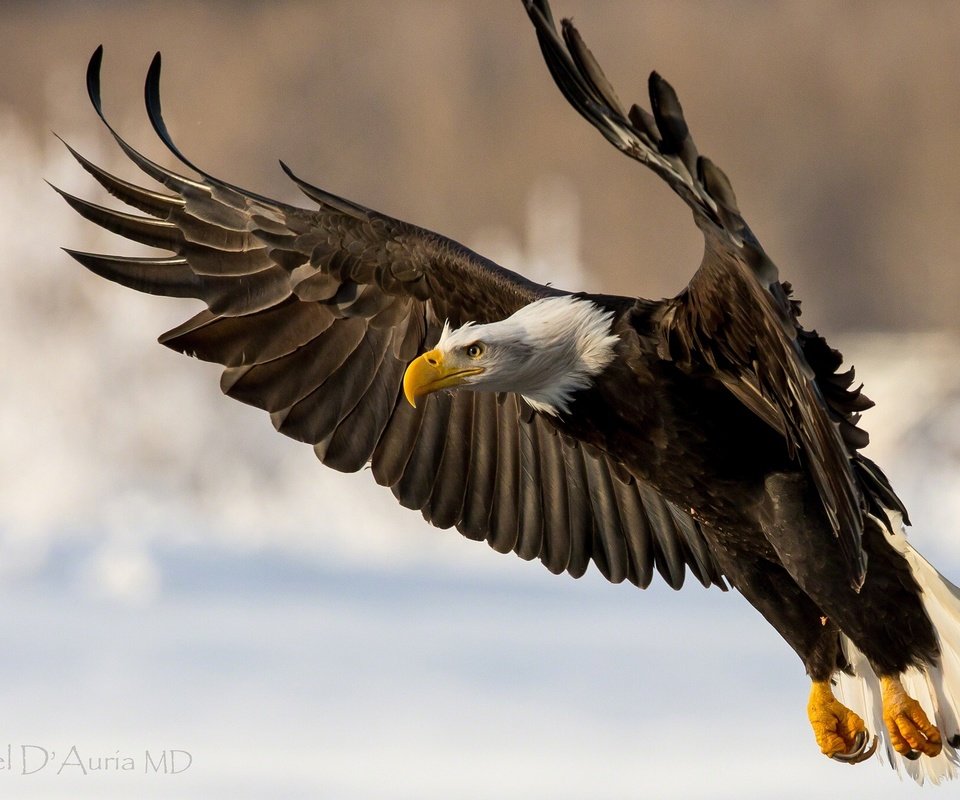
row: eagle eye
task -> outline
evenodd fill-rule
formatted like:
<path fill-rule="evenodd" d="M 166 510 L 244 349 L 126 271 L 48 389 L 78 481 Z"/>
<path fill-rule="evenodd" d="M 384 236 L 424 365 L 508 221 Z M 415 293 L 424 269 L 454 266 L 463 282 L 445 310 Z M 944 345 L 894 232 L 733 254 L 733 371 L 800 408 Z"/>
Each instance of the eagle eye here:
<path fill-rule="evenodd" d="M 466 355 L 472 359 L 476 359 L 483 355 L 484 347 L 481 343 L 473 343 L 465 348 Z"/>

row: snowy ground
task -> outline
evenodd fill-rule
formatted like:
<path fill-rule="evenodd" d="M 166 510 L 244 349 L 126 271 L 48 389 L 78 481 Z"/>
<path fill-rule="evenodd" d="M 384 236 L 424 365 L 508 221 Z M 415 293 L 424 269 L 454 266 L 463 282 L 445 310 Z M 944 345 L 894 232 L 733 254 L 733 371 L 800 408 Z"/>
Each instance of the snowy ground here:
<path fill-rule="evenodd" d="M 794 655 L 738 596 L 692 586 L 677 594 L 657 585 L 645 593 L 605 584 L 592 573 L 577 583 L 425 526 L 364 475 L 343 476 L 321 469 L 309 451 L 274 434 L 263 415 L 218 396 L 215 371 L 155 346 L 155 335 L 185 318 L 184 306 L 135 295 L 87 275 L 54 250 L 54 244 L 103 249 L 105 240 L 80 223 L 50 191 L 34 191 L 38 173 L 91 194 L 60 151 L 27 141 L 9 117 L 0 137 L 23 157 L 0 161 L 0 231 L 8 253 L 0 315 L 6 378 L 0 397 L 0 633 L 6 653 L 0 661 L 0 760 L 0 794 L 19 797 L 374 798 L 530 798 L 904 796 L 914 791 L 877 764 L 848 769 L 818 755 L 804 715 L 807 682 Z M 869 452 L 885 465 L 914 512 L 915 542 L 949 575 L 960 578 L 960 539 L 953 528 L 960 506 L 960 385 L 957 341 L 934 333 L 914 336 L 860 336 L 840 342 L 881 405 L 866 420 L 876 439 Z M 179 774 L 144 773 L 145 752 L 186 751 L 193 761 Z M 527 251 L 512 260 L 556 265 L 564 255 Z M 51 753 L 47 767 L 24 776 L 23 745 L 32 771 L 43 753 Z M 51 237 L 36 236 L 35 219 L 48 219 Z M 91 758 L 111 768 L 87 775 Z"/>
<path fill-rule="evenodd" d="M 803 713 L 807 683 L 793 655 L 739 597 L 693 588 L 678 594 L 657 587 L 644 595 L 590 577 L 578 583 L 554 579 L 534 566 L 491 557 L 477 570 L 406 568 L 383 570 L 332 568 L 291 555 L 234 552 L 214 547 L 153 552 L 166 583 L 154 601 L 140 605 L 103 601 L 83 589 L 76 573 L 82 552 L 55 552 L 40 575 L 3 589 L 0 633 L 9 650 L 0 667 L 5 741 L 13 750 L 13 771 L 0 771 L 0 791 L 19 797 L 72 797 L 321 798 L 719 798 L 806 798 L 829 787 L 831 796 L 900 797 L 917 791 L 875 764 L 852 770 L 818 756 Z M 146 752 L 186 751 L 193 762 L 180 774 L 143 773 Z M 132 760 L 132 771 L 82 772 L 108 756 Z M 52 755 L 46 768 L 24 776 L 20 746 L 27 745 L 28 769 L 38 768 L 41 747 Z"/>

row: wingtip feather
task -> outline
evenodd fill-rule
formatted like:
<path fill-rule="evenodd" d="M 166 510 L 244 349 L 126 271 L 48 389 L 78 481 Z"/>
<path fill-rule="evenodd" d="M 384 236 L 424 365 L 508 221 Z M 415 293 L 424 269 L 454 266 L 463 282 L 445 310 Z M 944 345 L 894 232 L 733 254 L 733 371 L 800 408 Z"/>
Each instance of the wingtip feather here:
<path fill-rule="evenodd" d="M 144 98 L 147 114 L 154 131 L 171 153 L 186 166 L 192 169 L 205 177 L 210 177 L 190 161 L 173 141 L 163 117 L 160 90 L 160 83 L 162 63 L 162 55 L 158 50 L 150 63 L 144 85 Z"/>
<path fill-rule="evenodd" d="M 100 73 L 103 57 L 104 48 L 101 43 L 94 51 L 88 63 L 86 74 L 86 85 L 89 98 L 96 109 L 102 116 L 101 109 Z"/>

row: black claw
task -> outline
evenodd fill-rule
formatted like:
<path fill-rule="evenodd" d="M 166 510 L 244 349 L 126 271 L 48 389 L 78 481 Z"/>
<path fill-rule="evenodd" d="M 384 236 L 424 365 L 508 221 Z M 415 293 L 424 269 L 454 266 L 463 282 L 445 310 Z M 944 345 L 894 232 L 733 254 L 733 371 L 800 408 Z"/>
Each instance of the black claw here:
<path fill-rule="evenodd" d="M 865 746 L 866 740 L 863 732 L 857 734 L 853 747 L 848 751 L 841 753 L 836 753 L 830 757 L 842 763 L 858 763 Z"/>
<path fill-rule="evenodd" d="M 831 758 L 842 763 L 853 764 L 857 764 L 869 758 L 876 752 L 879 742 L 876 736 L 874 737 L 871 744 L 869 733 L 864 730 L 856 734 L 854 744 L 850 751 L 843 753 L 834 754 Z"/>
<path fill-rule="evenodd" d="M 918 760 L 922 754 L 920 751 L 915 750 L 912 750 L 903 756 L 905 758 L 912 761 Z"/>
<path fill-rule="evenodd" d="M 868 740 L 867 735 L 865 731 L 861 731 L 856 734 L 854 745 L 854 751 L 858 753 L 863 751 L 865 747 Z"/>

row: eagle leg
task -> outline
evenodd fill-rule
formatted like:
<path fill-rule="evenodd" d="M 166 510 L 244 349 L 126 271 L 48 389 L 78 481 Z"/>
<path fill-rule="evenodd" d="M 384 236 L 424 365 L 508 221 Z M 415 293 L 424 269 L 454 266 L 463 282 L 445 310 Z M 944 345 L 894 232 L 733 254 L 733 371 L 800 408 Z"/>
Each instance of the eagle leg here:
<path fill-rule="evenodd" d="M 942 739 L 938 728 L 931 723 L 917 700 L 907 694 L 899 678 L 892 676 L 884 676 L 880 678 L 884 722 L 889 732 L 891 743 L 895 750 L 911 760 L 915 760 L 922 754 L 934 757 L 938 755 L 942 748 Z"/>
<path fill-rule="evenodd" d="M 824 754 L 844 763 L 855 764 L 870 758 L 877 749 L 878 741 L 875 736 L 870 744 L 870 735 L 863 721 L 858 715 L 838 701 L 834 696 L 829 679 L 813 681 L 807 708 L 808 715 L 817 743 Z"/>

